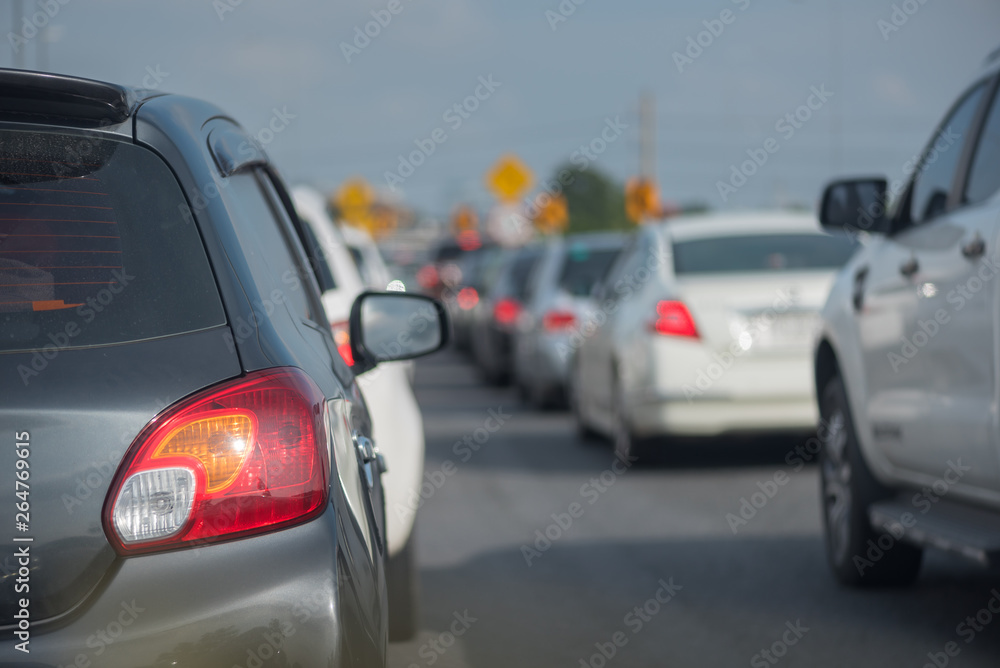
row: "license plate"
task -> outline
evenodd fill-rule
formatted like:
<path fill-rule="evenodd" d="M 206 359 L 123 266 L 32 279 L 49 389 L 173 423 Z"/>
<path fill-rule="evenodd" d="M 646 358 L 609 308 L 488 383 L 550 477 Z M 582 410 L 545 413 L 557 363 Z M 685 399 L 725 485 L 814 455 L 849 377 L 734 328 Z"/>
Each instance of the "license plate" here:
<path fill-rule="evenodd" d="M 809 347 L 818 326 L 818 316 L 814 313 L 787 313 L 775 315 L 770 321 L 762 316 L 753 320 L 759 328 L 755 341 L 760 347 L 765 348 Z"/>

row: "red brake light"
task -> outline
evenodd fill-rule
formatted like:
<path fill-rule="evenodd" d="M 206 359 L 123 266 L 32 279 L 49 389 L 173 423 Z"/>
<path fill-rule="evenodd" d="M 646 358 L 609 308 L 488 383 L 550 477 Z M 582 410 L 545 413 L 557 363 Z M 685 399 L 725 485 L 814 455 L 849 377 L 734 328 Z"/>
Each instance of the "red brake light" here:
<path fill-rule="evenodd" d="M 440 282 L 440 280 L 437 269 L 434 265 L 427 265 L 418 270 L 416 277 L 418 284 L 425 289 L 430 290 L 438 286 Z"/>
<path fill-rule="evenodd" d="M 475 307 L 479 300 L 479 295 L 475 288 L 469 287 L 465 287 L 460 290 L 456 298 L 457 303 L 460 308 L 464 310 L 469 310 Z"/>
<path fill-rule="evenodd" d="M 276 530 L 305 522 L 321 513 L 328 500 L 329 459 L 324 422 L 324 398 L 317 386 L 299 369 L 281 368 L 255 372 L 198 394 L 170 408 L 150 422 L 133 443 L 117 473 L 106 500 L 103 519 L 106 534 L 119 553 L 130 554 L 224 540 Z"/>
<path fill-rule="evenodd" d="M 481 247 L 482 243 L 478 231 L 474 230 L 465 230 L 457 235 L 457 241 L 460 248 L 465 251 L 475 250 Z"/>
<path fill-rule="evenodd" d="M 353 353 L 351 347 L 349 328 L 349 323 L 345 321 L 343 322 L 331 322 L 331 327 L 334 339 L 338 352 L 348 366 L 353 366 L 354 362 Z"/>
<path fill-rule="evenodd" d="M 521 305 L 517 300 L 510 298 L 502 298 L 494 306 L 493 313 L 495 321 L 499 324 L 504 325 L 511 325 L 516 321 L 520 314 L 521 310 Z"/>
<path fill-rule="evenodd" d="M 683 302 L 677 301 L 661 301 L 656 305 L 657 316 L 652 325 L 652 330 L 659 334 L 684 337 L 699 338 L 699 334 L 689 310 Z"/>
<path fill-rule="evenodd" d="M 545 331 L 550 332 L 562 331 L 572 329 L 576 326 L 576 317 L 574 313 L 570 311 L 550 310 L 544 314 L 542 323 Z"/>

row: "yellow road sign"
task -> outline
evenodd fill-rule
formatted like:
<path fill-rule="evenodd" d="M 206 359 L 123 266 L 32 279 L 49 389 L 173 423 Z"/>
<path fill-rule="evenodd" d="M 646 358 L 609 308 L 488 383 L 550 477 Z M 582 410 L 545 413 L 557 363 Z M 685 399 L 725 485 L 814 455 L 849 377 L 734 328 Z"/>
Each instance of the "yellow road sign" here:
<path fill-rule="evenodd" d="M 552 196 L 544 193 L 535 199 L 538 210 L 534 217 L 535 226 L 541 233 L 553 233 L 565 231 L 568 224 L 568 204 L 566 198 L 561 194 Z"/>
<path fill-rule="evenodd" d="M 453 231 L 457 234 L 465 231 L 474 230 L 478 230 L 478 214 L 473 208 L 466 204 L 462 204 L 455 208 L 452 218 L 452 225 Z"/>
<path fill-rule="evenodd" d="M 534 177 L 530 169 L 516 155 L 508 154 L 500 158 L 486 175 L 487 187 L 503 202 L 508 203 L 516 201 L 520 196 L 532 186 Z"/>
<path fill-rule="evenodd" d="M 634 222 L 640 223 L 645 220 L 662 216 L 662 208 L 660 204 L 658 188 L 654 183 L 643 177 L 633 177 L 626 182 L 625 193 L 625 207 L 627 216 Z"/>
<path fill-rule="evenodd" d="M 343 219 L 356 223 L 364 223 L 366 219 L 370 217 L 370 209 L 375 200 L 375 192 L 371 185 L 363 178 L 355 177 L 345 182 L 337 191 L 335 202 Z"/>

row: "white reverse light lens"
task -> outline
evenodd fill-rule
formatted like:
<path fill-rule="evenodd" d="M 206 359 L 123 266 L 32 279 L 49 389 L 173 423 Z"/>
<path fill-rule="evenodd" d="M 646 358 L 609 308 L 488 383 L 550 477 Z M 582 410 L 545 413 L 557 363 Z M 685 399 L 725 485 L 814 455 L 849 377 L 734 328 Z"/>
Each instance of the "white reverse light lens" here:
<path fill-rule="evenodd" d="M 125 481 L 114 505 L 113 514 L 114 527 L 123 543 L 145 542 L 169 537 L 181 530 L 187 522 L 192 512 L 195 481 L 194 472 L 184 468 L 166 468 L 136 473 Z"/>

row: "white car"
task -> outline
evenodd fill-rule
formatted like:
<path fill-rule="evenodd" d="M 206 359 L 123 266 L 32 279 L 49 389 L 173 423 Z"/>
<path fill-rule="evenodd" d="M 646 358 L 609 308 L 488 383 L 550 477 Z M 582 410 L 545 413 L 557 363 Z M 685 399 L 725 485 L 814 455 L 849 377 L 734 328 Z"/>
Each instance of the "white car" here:
<path fill-rule="evenodd" d="M 911 175 L 907 183 L 890 188 L 884 178 L 833 182 L 824 193 L 820 218 L 826 226 L 871 238 L 838 276 L 822 315 L 822 328 L 815 354 L 815 381 L 822 417 L 818 436 L 827 556 L 836 579 L 850 585 L 907 584 L 918 577 L 924 546 L 944 548 L 985 565 L 998 565 L 1000 548 L 1000 268 L 1000 55 L 998 51 L 952 108 L 915 165 L 902 169 Z"/>
<path fill-rule="evenodd" d="M 356 227 L 346 225 L 336 228 L 340 233 L 344 243 L 354 262 L 360 277 L 367 289 L 377 291 L 385 291 L 393 280 L 400 280 L 392 275 L 373 238 L 368 232 Z M 413 383 L 415 372 L 415 362 L 411 360 L 393 362 L 392 366 L 399 366 L 403 368 L 409 381 Z M 417 284 L 413 282 L 413 287 Z"/>
<path fill-rule="evenodd" d="M 346 246 L 354 261 L 363 282 L 370 290 L 384 291 L 392 279 L 389 271 L 371 235 L 359 228 L 346 225 L 338 228 Z"/>
<path fill-rule="evenodd" d="M 824 234 L 813 216 L 778 211 L 682 217 L 640 227 L 595 292 L 595 311 L 580 324 L 576 344 L 578 348 L 571 372 L 571 402 L 581 433 L 611 436 L 619 456 L 634 456 L 672 436 L 713 436 L 728 433 L 788 430 L 805 432 L 815 427 L 817 416 L 813 391 L 810 349 L 820 310 L 836 271 L 855 250 L 849 238 Z"/>
<path fill-rule="evenodd" d="M 415 635 L 417 622 L 417 579 L 414 532 L 416 506 L 412 500 L 422 484 L 425 447 L 422 416 L 407 375 L 408 362 L 383 364 L 360 377 L 358 381 L 372 418 L 375 445 L 384 456 L 388 469 L 383 478 L 386 501 L 387 544 L 389 553 L 387 568 L 390 639 L 395 640 L 407 639 Z M 348 325 L 351 307 L 356 297 L 367 289 L 345 240 L 344 230 L 339 229 L 329 216 L 323 196 L 310 188 L 297 187 L 292 190 L 293 201 L 306 230 L 314 236 L 325 257 L 313 264 L 322 285 L 322 299 L 339 352 L 352 365 Z M 351 237 L 360 244 L 357 235 Z"/>

